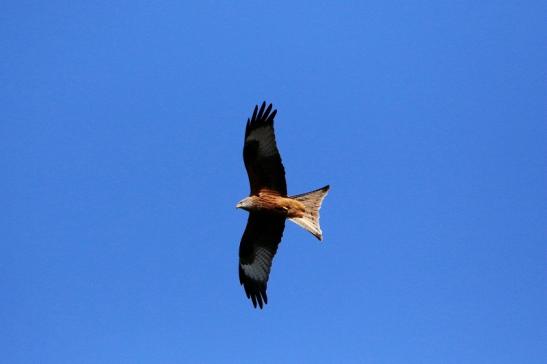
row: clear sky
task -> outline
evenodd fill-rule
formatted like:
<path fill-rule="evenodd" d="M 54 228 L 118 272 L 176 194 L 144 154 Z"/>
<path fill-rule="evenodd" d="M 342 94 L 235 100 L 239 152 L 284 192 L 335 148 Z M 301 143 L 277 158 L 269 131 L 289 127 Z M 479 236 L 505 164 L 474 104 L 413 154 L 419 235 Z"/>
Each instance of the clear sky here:
<path fill-rule="evenodd" d="M 6 363 L 507 363 L 545 363 L 547 359 L 547 25 L 546 1 L 370 1 L 355 2 L 229 1 L 121 1 L 4 1 L 0 7 L 0 194 L 3 214 L 0 220 L 0 361 Z M 274 263 L 268 289 L 270 301 L 263 311 L 253 309 L 237 279 L 238 245 L 248 216 L 234 205 L 250 191 L 242 160 L 243 127 L 255 104 L 265 100 L 275 104 L 277 138 L 287 173 L 290 195 L 332 185 L 322 210 L 323 243 L 290 222 Z"/>

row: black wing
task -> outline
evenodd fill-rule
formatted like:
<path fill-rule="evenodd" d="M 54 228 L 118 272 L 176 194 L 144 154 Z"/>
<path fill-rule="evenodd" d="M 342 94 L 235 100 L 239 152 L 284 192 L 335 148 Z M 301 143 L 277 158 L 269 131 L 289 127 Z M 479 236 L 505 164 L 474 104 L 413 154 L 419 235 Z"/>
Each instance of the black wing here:
<path fill-rule="evenodd" d="M 283 234 L 285 223 L 285 217 L 266 214 L 258 212 L 250 212 L 248 222 L 240 243 L 239 254 L 239 279 L 245 290 L 247 297 L 251 299 L 255 308 L 257 307 L 257 302 L 261 309 L 267 302 L 267 283 L 269 276 L 274 255 L 275 255 Z"/>
<path fill-rule="evenodd" d="M 276 145 L 273 123 L 277 110 L 270 113 L 272 109 L 272 103 L 265 109 L 266 105 L 264 101 L 259 110 L 256 105 L 251 119 L 248 119 L 246 127 L 243 155 L 245 166 L 248 174 L 251 190 L 251 194 L 257 194 L 262 189 L 266 188 L 278 192 L 281 196 L 286 196 L 287 190 L 285 176 L 285 172 L 278 149 Z"/>

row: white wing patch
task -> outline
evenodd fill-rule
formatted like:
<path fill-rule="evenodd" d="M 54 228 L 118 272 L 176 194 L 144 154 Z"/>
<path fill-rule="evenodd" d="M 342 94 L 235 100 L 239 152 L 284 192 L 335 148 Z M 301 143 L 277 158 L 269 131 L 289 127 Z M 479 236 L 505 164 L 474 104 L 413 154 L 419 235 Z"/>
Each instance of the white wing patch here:
<path fill-rule="evenodd" d="M 261 282 L 267 282 L 271 266 L 272 259 L 272 255 L 270 251 L 262 247 L 256 248 L 253 262 L 250 264 L 240 264 L 246 276 L 247 276 L 253 280 Z"/>
<path fill-rule="evenodd" d="M 264 127 L 261 127 L 254 130 L 251 133 L 247 138 L 247 141 L 258 141 L 258 150 L 260 155 L 265 157 L 269 157 L 274 155 L 278 153 L 276 146 L 274 133 L 273 128 L 268 126 Z"/>

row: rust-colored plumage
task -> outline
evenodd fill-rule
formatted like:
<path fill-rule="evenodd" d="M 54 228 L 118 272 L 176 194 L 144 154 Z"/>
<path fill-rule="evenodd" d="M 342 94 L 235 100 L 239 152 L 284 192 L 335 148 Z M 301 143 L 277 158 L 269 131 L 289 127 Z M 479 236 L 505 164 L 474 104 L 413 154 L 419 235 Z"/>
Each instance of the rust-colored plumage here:
<path fill-rule="evenodd" d="M 248 119 L 246 128 L 243 155 L 251 189 L 250 196 L 239 202 L 236 207 L 244 209 L 250 212 L 247 225 L 240 243 L 239 256 L 239 277 L 248 298 L 252 300 L 254 307 L 263 307 L 267 302 L 266 288 L 273 259 L 282 237 L 286 218 L 307 230 L 322 241 L 322 233 L 319 223 L 319 211 L 321 204 L 329 189 L 328 185 L 320 189 L 299 195 L 288 197 L 284 168 L 276 144 L 273 123 L 277 110 L 272 110 L 272 103 L 267 108 L 264 101 L 259 110 L 258 105 L 254 109 L 252 117 Z"/>

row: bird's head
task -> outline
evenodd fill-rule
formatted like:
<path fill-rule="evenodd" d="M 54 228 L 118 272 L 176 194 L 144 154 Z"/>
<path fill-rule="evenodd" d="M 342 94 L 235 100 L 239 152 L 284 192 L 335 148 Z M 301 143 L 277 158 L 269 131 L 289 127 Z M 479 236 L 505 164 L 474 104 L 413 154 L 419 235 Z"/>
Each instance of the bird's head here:
<path fill-rule="evenodd" d="M 247 197 L 237 203 L 236 208 L 240 208 L 245 210 L 249 210 L 251 204 L 251 200 L 250 197 Z"/>

